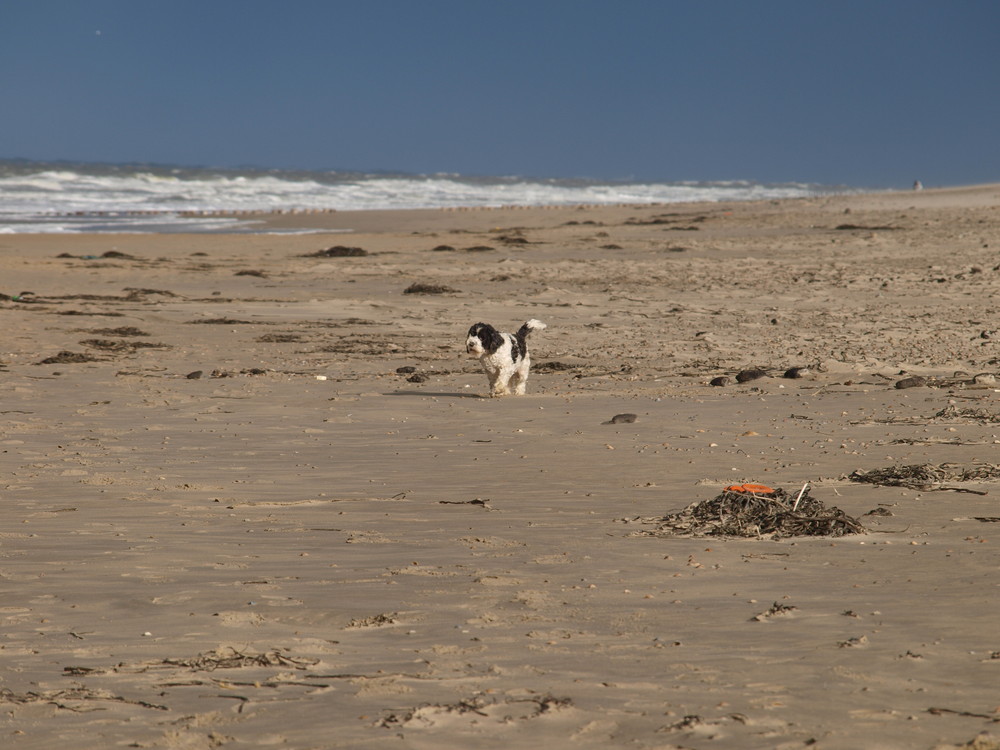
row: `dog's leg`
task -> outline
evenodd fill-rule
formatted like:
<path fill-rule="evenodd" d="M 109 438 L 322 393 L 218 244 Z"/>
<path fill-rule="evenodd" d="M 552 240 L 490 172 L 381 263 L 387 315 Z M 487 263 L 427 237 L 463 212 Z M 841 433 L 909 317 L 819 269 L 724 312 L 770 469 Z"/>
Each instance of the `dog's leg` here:
<path fill-rule="evenodd" d="M 491 385 L 491 397 L 500 397 L 507 396 L 511 394 L 508 384 L 503 378 L 497 377 L 495 381 Z"/>
<path fill-rule="evenodd" d="M 528 364 L 526 362 L 513 373 L 510 381 L 514 394 L 519 395 L 524 395 L 526 391 L 526 383 L 528 375 Z"/>
<path fill-rule="evenodd" d="M 486 372 L 489 380 L 490 390 L 490 397 L 500 397 L 509 395 L 510 391 L 507 385 L 507 379 L 502 371 L 498 371 L 487 369 Z"/>

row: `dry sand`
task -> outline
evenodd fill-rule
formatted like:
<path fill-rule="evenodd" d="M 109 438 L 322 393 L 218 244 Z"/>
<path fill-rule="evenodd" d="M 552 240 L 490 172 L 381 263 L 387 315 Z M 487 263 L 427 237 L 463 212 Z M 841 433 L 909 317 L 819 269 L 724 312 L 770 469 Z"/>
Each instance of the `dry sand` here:
<path fill-rule="evenodd" d="M 0 585 L 0 739 L 10 748 L 538 748 L 921 748 L 963 746 L 982 732 L 1000 733 L 1000 488 L 996 479 L 906 488 L 851 482 L 851 471 L 917 464 L 979 466 L 1000 463 L 1000 386 L 983 375 L 1000 371 L 1000 186 L 747 204 L 372 213 L 269 217 L 271 224 L 357 232 L 298 235 L 0 236 L 0 292 L 19 299 L 1 300 Z M 808 480 L 814 497 L 862 520 L 870 534 L 773 540 L 649 536 L 650 521 L 716 495 L 727 483 L 758 482 L 795 492 Z M 467 327 L 481 319 L 510 331 L 532 316 L 550 326 L 531 338 L 534 367 L 524 398 L 486 399 L 487 379 L 462 348 Z M 765 368 L 771 377 L 713 388 L 710 379 Z M 360 257 L 303 257 L 336 244 L 365 249 Z M 414 282 L 450 287 L 443 294 L 405 294 Z M 928 378 L 922 387 L 893 387 L 908 375 Z M 811 368 L 804 379 L 780 377 L 792 365 Z M 605 424 L 624 411 L 637 421 Z"/>

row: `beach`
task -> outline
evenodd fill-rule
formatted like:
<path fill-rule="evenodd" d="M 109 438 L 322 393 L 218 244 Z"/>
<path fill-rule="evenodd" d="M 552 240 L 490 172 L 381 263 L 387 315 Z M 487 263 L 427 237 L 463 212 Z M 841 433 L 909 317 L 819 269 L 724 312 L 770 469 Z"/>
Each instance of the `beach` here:
<path fill-rule="evenodd" d="M 1000 317 L 1000 185 L 745 202 L 341 212 L 261 215 L 259 228 L 307 234 L 0 234 L 0 390 L 3 527 L 0 536 L 0 732 L 10 748 L 540 748 L 948 748 L 1000 737 Z M 668 533 L 661 519 L 743 482 L 802 492 L 857 519 L 867 533 L 731 537 Z M 490 399 L 482 366 L 464 350 L 467 329 L 481 320 L 511 333 L 532 317 L 548 324 L 528 340 L 533 364 L 525 396 Z M 876 485 L 852 473 L 933 466 L 935 478 Z"/>

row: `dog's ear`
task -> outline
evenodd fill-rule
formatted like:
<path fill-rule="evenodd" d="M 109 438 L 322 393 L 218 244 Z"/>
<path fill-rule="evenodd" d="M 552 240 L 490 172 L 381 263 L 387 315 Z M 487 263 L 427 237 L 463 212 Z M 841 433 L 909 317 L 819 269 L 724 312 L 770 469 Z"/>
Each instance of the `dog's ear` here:
<path fill-rule="evenodd" d="M 498 350 L 503 345 L 504 341 L 502 334 L 489 324 L 484 324 L 479 335 L 486 349 L 491 352 Z"/>
<path fill-rule="evenodd" d="M 499 348 L 503 343 L 503 339 L 500 333 L 494 327 L 489 324 L 483 323 L 477 323 L 470 327 L 469 336 L 478 338 L 485 350 L 492 352 Z"/>

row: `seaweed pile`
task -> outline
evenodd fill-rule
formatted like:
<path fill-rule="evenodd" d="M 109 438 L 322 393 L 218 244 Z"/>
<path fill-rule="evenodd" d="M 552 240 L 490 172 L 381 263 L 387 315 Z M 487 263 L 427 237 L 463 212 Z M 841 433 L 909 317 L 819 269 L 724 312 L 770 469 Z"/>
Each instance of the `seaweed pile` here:
<path fill-rule="evenodd" d="M 868 532 L 858 520 L 836 507 L 827 507 L 809 494 L 808 488 L 790 494 L 779 488 L 775 489 L 756 485 L 741 485 L 729 487 L 713 499 L 694 503 L 677 513 L 662 518 L 645 520 L 656 525 L 655 530 L 636 532 L 643 536 L 660 536 L 769 538 L 774 539 L 798 536 L 838 536 Z"/>

